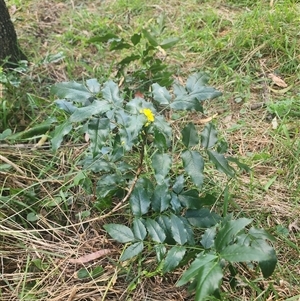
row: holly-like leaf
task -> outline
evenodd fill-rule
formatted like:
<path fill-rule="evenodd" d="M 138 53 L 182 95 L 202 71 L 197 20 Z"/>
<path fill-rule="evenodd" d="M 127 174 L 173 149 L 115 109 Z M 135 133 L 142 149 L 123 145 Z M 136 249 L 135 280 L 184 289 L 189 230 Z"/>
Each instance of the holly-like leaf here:
<path fill-rule="evenodd" d="M 104 88 L 102 90 L 103 97 L 105 100 L 118 106 L 122 104 L 123 100 L 119 95 L 119 88 L 117 84 L 110 80 L 104 84 Z"/>
<path fill-rule="evenodd" d="M 199 270 L 198 274 L 196 292 L 195 301 L 202 301 L 207 300 L 207 297 L 214 294 L 217 290 L 218 291 L 223 277 L 223 273 L 219 263 L 218 261 L 211 261 L 207 263 L 208 264 L 202 266 Z"/>
<path fill-rule="evenodd" d="M 145 223 L 146 223 L 146 227 L 150 236 L 151 236 L 152 240 L 159 243 L 163 243 L 165 241 L 166 237 L 166 235 L 164 231 L 156 221 L 152 219 L 148 218 Z"/>
<path fill-rule="evenodd" d="M 131 36 L 131 42 L 134 44 L 132 45 L 136 45 L 140 42 L 141 38 L 141 34 L 139 33 L 137 34 L 133 34 L 135 35 Z"/>
<path fill-rule="evenodd" d="M 53 138 L 51 140 L 52 149 L 55 151 L 59 148 L 63 140 L 63 137 L 69 133 L 72 129 L 72 124 L 68 119 L 67 121 L 63 123 L 58 126 L 57 125 L 53 134 Z"/>
<path fill-rule="evenodd" d="M 219 252 L 222 250 L 234 241 L 235 236 L 248 225 L 252 222 L 252 219 L 242 218 L 239 219 L 226 221 L 222 226 L 222 227 L 219 231 L 215 239 L 215 246 L 217 251 Z"/>
<path fill-rule="evenodd" d="M 93 116 L 104 113 L 110 110 L 110 106 L 108 102 L 104 100 L 100 101 L 98 100 L 94 100 L 92 104 L 88 106 L 79 108 L 76 109 L 74 113 L 70 116 L 70 121 L 73 122 L 81 122 Z"/>
<path fill-rule="evenodd" d="M 132 258 L 139 254 L 143 251 L 144 245 L 142 241 L 131 244 L 129 247 L 128 246 L 120 258 L 120 261 L 124 261 Z"/>
<path fill-rule="evenodd" d="M 152 158 L 152 166 L 154 170 L 155 174 L 154 175 L 156 180 L 158 184 L 161 184 L 165 182 L 165 179 L 169 172 L 171 167 L 172 161 L 171 156 L 168 154 L 155 153 Z"/>
<path fill-rule="evenodd" d="M 60 98 L 68 99 L 73 101 L 76 102 L 84 103 L 88 98 L 93 96 L 93 94 L 82 84 L 75 82 L 62 82 L 56 84 L 52 86 L 50 90 L 51 94 L 55 95 Z"/>
<path fill-rule="evenodd" d="M 177 283 L 176 286 L 178 287 L 184 285 L 189 282 L 190 282 L 195 278 L 196 278 L 199 273 L 200 269 L 204 266 L 209 264 L 211 262 L 215 263 L 216 261 L 217 263 L 218 258 L 216 255 L 210 254 L 206 254 L 202 251 L 197 257 L 191 264 L 189 268 L 183 273 L 180 279 Z"/>
<path fill-rule="evenodd" d="M 186 252 L 186 248 L 182 246 L 173 246 L 168 252 L 165 259 L 162 270 L 163 274 L 164 273 L 170 272 L 176 268 L 182 260 Z"/>
<path fill-rule="evenodd" d="M 217 132 L 214 125 L 211 123 L 207 123 L 201 134 L 201 143 L 204 148 L 208 149 L 214 146 L 217 142 L 218 141 Z"/>
<path fill-rule="evenodd" d="M 155 129 L 161 133 L 165 136 L 167 146 L 169 146 L 171 142 L 172 136 L 172 130 L 168 122 L 167 123 L 163 116 L 161 116 L 157 115 L 156 117 L 155 115 L 155 121 L 154 119 L 153 125 L 154 129 Z"/>
<path fill-rule="evenodd" d="M 100 92 L 100 83 L 96 80 L 98 79 L 92 78 L 94 79 L 90 79 L 86 80 L 87 87 L 91 93 L 96 94 Z"/>
<path fill-rule="evenodd" d="M 165 40 L 164 40 L 160 43 L 160 47 L 164 49 L 168 49 L 172 47 L 178 43 L 179 39 L 180 38 L 172 37 L 174 38 L 169 38 Z"/>
<path fill-rule="evenodd" d="M 190 123 L 186 126 L 185 126 L 181 133 L 182 135 L 182 141 L 184 145 L 188 148 L 196 145 L 199 143 L 199 139 L 198 134 L 195 127 L 193 123 Z"/>
<path fill-rule="evenodd" d="M 136 185 L 130 197 L 129 201 L 133 215 L 139 217 L 148 212 L 150 204 L 151 203 L 150 198 L 146 190 L 144 189 L 142 185 Z"/>
<path fill-rule="evenodd" d="M 211 227 L 211 228 L 206 229 L 203 235 L 202 236 L 201 243 L 204 248 L 207 249 L 211 248 L 214 244 L 214 240 L 216 235 L 216 229 L 215 227 Z"/>
<path fill-rule="evenodd" d="M 154 36 L 150 34 L 150 32 L 145 29 L 143 29 L 142 32 L 144 36 L 149 42 L 151 45 L 155 47 L 159 45 L 157 41 Z"/>
<path fill-rule="evenodd" d="M 163 259 L 166 253 L 166 247 L 162 244 L 156 244 L 154 247 L 156 254 L 157 262 L 160 263 Z"/>
<path fill-rule="evenodd" d="M 224 259 L 230 262 L 243 262 L 256 261 L 260 262 L 261 261 L 265 261 L 270 259 L 269 254 L 270 253 L 266 252 L 260 248 L 255 247 L 236 244 L 234 244 L 226 247 L 220 252 L 220 256 Z"/>
<path fill-rule="evenodd" d="M 106 144 L 108 135 L 109 135 L 110 129 L 110 120 L 107 118 L 95 118 L 88 123 L 88 134 L 91 142 L 89 146 L 94 156 L 99 153 L 101 152 L 102 147 Z"/>
<path fill-rule="evenodd" d="M 167 142 L 165 137 L 161 132 L 156 129 L 154 131 L 154 138 L 153 143 L 154 147 L 158 149 L 158 150 L 162 152 L 167 149 Z"/>
<path fill-rule="evenodd" d="M 135 239 L 134 235 L 131 229 L 128 227 L 124 225 L 116 224 L 107 224 L 103 226 L 104 228 L 109 234 L 113 239 L 121 243 L 133 242 Z"/>
<path fill-rule="evenodd" d="M 204 161 L 202 157 L 199 152 L 195 151 L 185 150 L 181 155 L 181 157 L 183 161 L 183 165 L 186 172 L 190 177 L 193 182 L 198 188 L 202 188 L 204 178 L 203 173 L 204 165 Z"/>
<path fill-rule="evenodd" d="M 184 187 L 184 181 L 185 183 L 184 177 L 183 175 L 179 175 L 176 179 L 174 184 L 172 188 L 172 191 L 173 189 L 174 193 L 179 194 L 183 191 Z"/>
<path fill-rule="evenodd" d="M 178 197 L 181 203 L 188 209 L 198 209 L 204 206 L 202 204 L 201 202 L 201 198 L 199 196 L 199 192 L 195 189 L 191 189 L 193 190 L 184 191 L 179 194 Z"/>
<path fill-rule="evenodd" d="M 164 182 L 164 184 L 158 185 L 156 186 L 153 194 L 152 199 L 151 205 L 153 210 L 157 212 L 162 212 L 166 210 L 169 206 L 171 198 L 168 187 Z"/>
<path fill-rule="evenodd" d="M 73 102 L 69 101 L 68 101 L 65 99 L 59 99 L 55 101 L 56 105 L 61 109 L 70 114 L 72 114 L 76 109 L 76 108 L 73 104 Z"/>
<path fill-rule="evenodd" d="M 171 96 L 169 92 L 165 87 L 161 87 L 159 84 L 155 83 L 152 86 L 153 99 L 161 105 L 169 105 L 171 100 Z"/>
<path fill-rule="evenodd" d="M 224 155 L 216 152 L 217 151 L 210 150 L 208 149 L 207 151 L 209 158 L 214 164 L 219 171 L 222 172 L 231 177 L 234 177 L 235 173 L 234 169 L 229 165 L 227 160 Z"/>
<path fill-rule="evenodd" d="M 171 229 L 173 238 L 178 244 L 183 245 L 187 242 L 187 232 L 184 224 L 180 218 L 173 214 L 172 213 L 170 218 L 171 222 Z"/>
<path fill-rule="evenodd" d="M 211 227 L 215 225 L 220 221 L 221 217 L 217 214 L 213 212 L 206 208 L 201 208 L 203 209 L 195 210 L 191 209 L 187 210 L 185 217 L 186 217 L 190 224 L 194 226 L 195 227 L 203 228 L 207 228 Z"/>
<path fill-rule="evenodd" d="M 144 240 L 147 234 L 146 228 L 145 227 L 141 220 L 135 217 L 133 221 L 133 231 L 135 238 L 140 240 Z"/>

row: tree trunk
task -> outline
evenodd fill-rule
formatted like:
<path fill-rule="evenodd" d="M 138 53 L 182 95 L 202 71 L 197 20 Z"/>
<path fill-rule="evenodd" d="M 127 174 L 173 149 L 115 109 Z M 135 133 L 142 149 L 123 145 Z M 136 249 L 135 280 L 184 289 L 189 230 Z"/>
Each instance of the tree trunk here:
<path fill-rule="evenodd" d="M 15 64 L 20 60 L 26 60 L 26 56 L 23 53 L 19 48 L 17 40 L 17 36 L 15 31 L 14 26 L 10 18 L 9 12 L 4 1 L 5 0 L 0 0 L 0 67 L 4 62 L 6 66 L 12 67 L 17 65 Z"/>

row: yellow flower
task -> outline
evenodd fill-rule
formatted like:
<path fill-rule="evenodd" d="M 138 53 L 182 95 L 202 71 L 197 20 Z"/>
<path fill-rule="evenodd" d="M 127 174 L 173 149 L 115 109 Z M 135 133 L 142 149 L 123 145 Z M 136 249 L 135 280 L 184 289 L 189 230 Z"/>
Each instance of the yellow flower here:
<path fill-rule="evenodd" d="M 152 109 L 145 108 L 143 109 L 141 109 L 140 112 L 141 113 L 145 115 L 147 119 L 147 123 L 144 125 L 147 126 L 152 122 L 154 121 L 154 115 L 152 111 L 150 110 Z"/>

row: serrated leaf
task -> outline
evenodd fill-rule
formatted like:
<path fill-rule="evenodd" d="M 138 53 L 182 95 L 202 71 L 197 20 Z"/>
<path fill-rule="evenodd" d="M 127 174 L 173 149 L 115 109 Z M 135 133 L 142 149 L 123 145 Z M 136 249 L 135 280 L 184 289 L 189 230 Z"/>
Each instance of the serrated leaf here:
<path fill-rule="evenodd" d="M 183 258 L 186 252 L 186 248 L 182 246 L 173 246 L 168 252 L 165 259 L 162 270 L 163 273 L 167 273 L 173 271 L 179 264 Z"/>
<path fill-rule="evenodd" d="M 191 225 L 186 218 L 182 216 L 178 216 L 182 222 L 185 228 L 186 232 L 187 241 L 190 246 L 194 246 L 195 245 L 194 232 L 194 231 Z"/>
<path fill-rule="evenodd" d="M 218 292 L 223 276 L 223 272 L 218 261 L 213 261 L 209 262 L 200 268 L 198 273 L 197 284 L 196 290 L 195 301 L 202 301 L 207 300 L 207 297 L 214 294 L 217 290 Z"/>
<path fill-rule="evenodd" d="M 146 190 L 140 185 L 136 185 L 130 197 L 129 201 L 131 209 L 131 210 L 134 216 L 140 217 L 144 214 L 148 213 L 149 208 L 151 201 L 150 202 L 150 197 Z"/>
<path fill-rule="evenodd" d="M 159 103 L 161 105 L 169 105 L 171 100 L 171 96 L 169 92 L 165 87 L 161 87 L 159 84 L 155 83 L 153 84 L 152 85 L 152 89 L 153 99 Z"/>
<path fill-rule="evenodd" d="M 208 149 L 207 151 L 210 161 L 212 161 L 216 167 L 218 171 L 222 172 L 231 177 L 234 177 L 235 173 L 234 169 L 229 165 L 227 160 L 224 155 L 216 152 L 217 151 L 210 150 Z"/>
<path fill-rule="evenodd" d="M 170 218 L 171 222 L 171 229 L 173 238 L 178 244 L 183 245 L 187 242 L 187 232 L 184 224 L 180 218 L 173 214 L 172 213 Z"/>
<path fill-rule="evenodd" d="M 146 228 L 145 227 L 141 220 L 135 217 L 133 221 L 133 231 L 135 238 L 140 240 L 144 240 L 147 234 Z"/>
<path fill-rule="evenodd" d="M 143 29 L 142 32 L 144 36 L 149 42 L 151 45 L 155 47 L 159 45 L 155 38 L 150 34 L 150 32 L 145 29 Z"/>
<path fill-rule="evenodd" d="M 95 118 L 88 123 L 88 129 L 87 133 L 88 133 L 90 139 L 90 143 L 89 148 L 92 152 L 93 155 L 99 154 L 101 152 L 102 148 L 106 143 L 110 132 L 110 120 L 107 118 Z"/>
<path fill-rule="evenodd" d="M 72 102 L 68 101 L 65 99 L 59 99 L 55 101 L 56 105 L 61 109 L 70 114 L 72 114 L 76 109 L 76 108 L 73 104 Z"/>
<path fill-rule="evenodd" d="M 100 114 L 102 114 L 110 110 L 110 106 L 108 102 L 104 100 L 103 101 L 95 100 L 94 100 L 92 104 L 88 106 L 79 108 L 76 109 L 74 113 L 70 116 L 70 121 L 73 122 L 81 122 L 93 116 Z"/>
<path fill-rule="evenodd" d="M 184 177 L 183 175 L 179 175 L 176 179 L 174 184 L 172 188 L 172 191 L 173 189 L 174 193 L 179 194 L 183 191 L 184 187 L 184 183 L 185 183 Z"/>
<path fill-rule="evenodd" d="M 171 221 L 169 217 L 165 215 L 160 215 L 156 220 L 157 222 L 163 230 L 166 236 L 165 243 L 172 245 L 176 244 L 175 239 L 174 241 L 171 229 Z"/>
<path fill-rule="evenodd" d="M 162 184 L 165 182 L 165 178 L 166 178 L 169 172 L 171 167 L 172 161 L 171 155 L 167 154 L 162 154 L 157 152 L 157 153 L 154 154 L 152 158 L 152 166 L 154 170 L 155 174 L 154 175 L 156 180 L 158 184 Z"/>
<path fill-rule="evenodd" d="M 197 72 L 199 73 L 195 73 L 189 76 L 186 83 L 186 87 L 189 92 L 196 91 L 194 90 L 199 90 L 201 87 L 206 86 L 207 83 L 209 78 L 207 74 L 203 72 Z"/>
<path fill-rule="evenodd" d="M 63 140 L 64 136 L 66 136 L 72 129 L 72 123 L 68 120 L 58 126 L 56 126 L 53 135 L 53 139 L 52 137 L 51 142 L 52 150 L 56 151 L 60 146 Z"/>
<path fill-rule="evenodd" d="M 204 228 L 208 228 L 213 226 L 219 222 L 221 218 L 219 215 L 213 212 L 210 212 L 210 210 L 206 208 L 203 208 L 199 210 L 188 209 L 185 216 L 191 225 L 195 227 Z"/>
<path fill-rule="evenodd" d="M 252 227 L 249 230 L 249 234 L 253 237 L 255 237 L 257 239 L 263 239 L 273 241 L 275 241 L 275 239 L 273 235 L 269 234 L 266 230 L 262 229 L 259 229 Z"/>
<path fill-rule="evenodd" d="M 211 123 L 207 123 L 201 134 L 201 143 L 203 147 L 207 149 L 213 147 L 217 142 L 218 141 L 217 132 L 214 125 Z"/>
<path fill-rule="evenodd" d="M 160 132 L 156 129 L 154 131 L 154 138 L 153 143 L 154 147 L 158 149 L 158 150 L 162 152 L 166 149 L 167 149 L 167 142 L 165 136 Z"/>
<path fill-rule="evenodd" d="M 220 256 L 224 259 L 230 262 L 238 262 L 261 261 L 265 261 L 270 259 L 269 254 L 265 252 L 261 249 L 256 247 L 241 245 L 237 244 L 233 244 L 226 247 L 220 252 Z"/>
<path fill-rule="evenodd" d="M 117 84 L 110 80 L 104 84 L 104 87 L 101 92 L 102 92 L 103 98 L 107 101 L 114 104 L 114 105 L 118 106 L 122 104 L 123 100 L 119 95 L 119 88 Z"/>
<path fill-rule="evenodd" d="M 50 90 L 51 94 L 55 95 L 60 98 L 63 98 L 78 102 L 84 103 L 88 98 L 93 96 L 93 94 L 82 84 L 75 82 L 62 82 L 56 84 L 52 86 Z"/>
<path fill-rule="evenodd" d="M 189 123 L 182 131 L 181 133 L 182 135 L 182 141 L 184 145 L 188 148 L 196 145 L 199 143 L 199 139 L 198 134 L 195 127 L 193 123 Z"/>
<path fill-rule="evenodd" d="M 170 104 L 170 108 L 174 110 L 180 110 L 184 111 L 189 110 L 193 110 L 201 112 L 203 112 L 203 108 L 200 102 L 192 95 L 193 96 L 189 95 L 185 90 L 185 94 L 176 96 L 176 97 L 172 103 Z"/>
<path fill-rule="evenodd" d="M 178 197 L 181 203 L 188 209 L 197 209 L 203 207 L 202 202 L 201 204 L 201 199 L 199 196 L 199 192 L 195 189 L 191 189 L 193 190 L 184 191 L 179 194 Z"/>
<path fill-rule="evenodd" d="M 131 36 L 131 42 L 134 44 L 132 45 L 136 45 L 140 42 L 141 38 L 141 34 L 139 33 L 137 34 L 135 34 Z"/>
<path fill-rule="evenodd" d="M 180 201 L 178 195 L 173 192 L 172 191 L 171 196 L 170 205 L 175 214 L 179 214 L 182 208 L 181 202 Z"/>
<path fill-rule="evenodd" d="M 195 151 L 185 150 L 181 155 L 181 157 L 183 161 L 183 165 L 186 172 L 190 177 L 193 182 L 198 188 L 202 188 L 204 178 L 203 174 L 204 166 L 204 161 L 202 157 L 199 152 Z"/>
<path fill-rule="evenodd" d="M 96 78 L 92 78 L 94 79 L 90 79 L 86 80 L 87 87 L 91 93 L 96 94 L 100 92 L 100 84 Z"/>
<path fill-rule="evenodd" d="M 160 263 L 163 259 L 166 253 L 166 247 L 162 244 L 156 244 L 154 247 L 156 254 L 157 262 Z"/>
<path fill-rule="evenodd" d="M 118 224 L 107 224 L 103 226 L 104 228 L 113 239 L 121 243 L 133 242 L 135 239 L 134 235 L 131 229 L 128 227 L 124 225 Z"/>
<path fill-rule="evenodd" d="M 159 243 L 163 243 L 165 241 L 166 237 L 166 235 L 164 231 L 156 221 L 148 218 L 145 223 L 146 223 L 146 227 L 150 236 L 151 236 L 152 240 Z"/>
<path fill-rule="evenodd" d="M 165 184 L 157 185 L 155 188 L 152 198 L 151 205 L 153 210 L 157 212 L 162 212 L 166 210 L 169 206 L 171 198 L 167 184 L 163 183 Z"/>
<path fill-rule="evenodd" d="M 172 136 L 172 128 L 171 128 L 169 123 L 165 120 L 163 116 L 156 115 L 153 124 L 154 129 L 163 134 L 166 140 L 167 147 L 168 146 L 169 146 L 171 142 Z"/>
<path fill-rule="evenodd" d="M 202 236 L 201 243 L 204 248 L 207 249 L 211 248 L 214 244 L 214 240 L 216 235 L 216 229 L 215 227 L 211 227 L 211 228 L 206 229 L 203 235 Z"/>
<path fill-rule="evenodd" d="M 227 221 L 222 227 L 219 231 L 216 237 L 215 242 L 215 246 L 217 251 L 219 252 L 233 242 L 235 236 L 248 225 L 252 222 L 252 219 L 243 218 L 239 218 L 241 219 Z"/>
<path fill-rule="evenodd" d="M 128 246 L 120 258 L 120 261 L 124 261 L 132 258 L 139 254 L 143 251 L 144 245 L 142 241 L 131 244 L 129 247 Z"/>
<path fill-rule="evenodd" d="M 216 255 L 210 254 L 206 254 L 202 251 L 197 257 L 191 264 L 189 268 L 184 272 L 179 280 L 176 284 L 176 287 L 182 286 L 191 281 L 198 275 L 201 268 L 211 262 L 216 262 L 218 258 Z"/>
<path fill-rule="evenodd" d="M 168 49 L 172 47 L 178 43 L 179 39 L 180 38 L 172 37 L 174 38 L 169 38 L 165 40 L 164 40 L 160 43 L 160 47 L 164 49 Z"/>

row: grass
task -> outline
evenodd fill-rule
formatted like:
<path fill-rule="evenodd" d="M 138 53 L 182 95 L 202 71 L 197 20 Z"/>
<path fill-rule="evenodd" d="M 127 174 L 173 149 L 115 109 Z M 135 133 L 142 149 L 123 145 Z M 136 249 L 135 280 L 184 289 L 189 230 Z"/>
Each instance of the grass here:
<path fill-rule="evenodd" d="M 17 11 L 12 15 L 23 48 L 31 62 L 30 70 L 22 76 L 21 87 L 5 93 L 1 101 L 1 132 L 8 127 L 17 132 L 33 128 L 50 116 L 62 118 L 53 107 L 49 89 L 53 83 L 72 79 L 79 80 L 95 77 L 103 81 L 115 74 L 114 62 L 120 60 L 120 54 L 107 52 L 105 45 L 88 44 L 87 39 L 112 32 L 125 38 L 140 30 L 145 25 L 154 26 L 155 19 L 164 12 L 166 19 L 166 30 L 163 37 L 178 36 L 181 42 L 167 54 L 166 62 L 174 67 L 176 76 L 182 78 L 200 69 L 210 73 L 212 84 L 224 92 L 224 97 L 206 105 L 207 117 L 218 113 L 217 121 L 222 135 L 229 145 L 232 153 L 240 157 L 253 168 L 252 175 L 242 175 L 229 186 L 230 193 L 229 212 L 253 218 L 257 227 L 266 227 L 276 238 L 275 246 L 280 262 L 272 278 L 263 281 L 258 274 L 250 275 L 242 266 L 238 289 L 234 291 L 225 284 L 222 300 L 296 300 L 300 299 L 299 260 L 300 234 L 297 222 L 299 215 L 299 151 L 299 93 L 297 89 L 299 82 L 300 50 L 298 26 L 300 5 L 295 1 L 270 1 L 201 1 L 189 0 L 184 3 L 174 0 L 165 3 L 155 0 L 144 2 L 136 0 L 70 2 L 25 0 L 8 0 L 9 6 L 16 5 Z M 0 164 L 0 237 L 1 263 L 0 300 L 194 300 L 184 289 L 176 289 L 177 272 L 165 277 L 158 275 L 147 277 L 153 272 L 152 261 L 147 268 L 133 262 L 129 267 L 116 261 L 123 250 L 109 240 L 102 228 L 104 223 L 126 219 L 121 211 L 104 220 L 100 217 L 102 212 L 95 210 L 92 190 L 88 196 L 78 184 L 81 170 L 76 164 L 84 151 L 84 143 L 81 137 L 68 141 L 59 153 L 53 154 L 46 148 L 32 151 L 26 147 L 26 143 L 35 144 L 43 133 L 39 132 L 18 148 L 13 145 L 1 145 L 0 154 L 8 160 Z M 114 249 L 113 254 L 86 265 L 87 270 L 103 267 L 104 273 L 97 278 L 78 279 L 80 266 L 68 263 L 69 258 L 91 253 L 104 247 Z M 284 79 L 290 89 L 286 91 L 272 83 L 268 73 L 273 73 Z M 50 62 L 49 56 L 61 53 L 65 56 Z M 277 129 L 270 122 L 277 116 Z M 252 109 L 256 103 L 264 103 L 257 109 Z M 15 143 L 24 143 L 21 136 Z M 91 212 L 90 216 L 79 218 Z"/>

